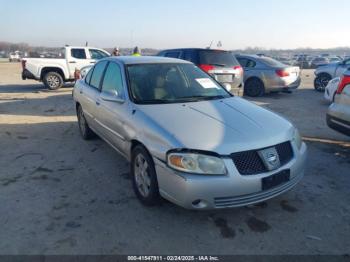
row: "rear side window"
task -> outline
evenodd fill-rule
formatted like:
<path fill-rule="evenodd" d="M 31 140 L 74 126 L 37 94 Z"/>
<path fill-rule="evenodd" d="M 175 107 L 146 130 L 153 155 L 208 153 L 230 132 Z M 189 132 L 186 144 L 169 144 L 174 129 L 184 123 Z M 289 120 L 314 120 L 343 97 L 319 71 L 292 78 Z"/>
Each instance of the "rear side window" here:
<path fill-rule="evenodd" d="M 237 59 L 242 67 L 247 68 L 252 68 L 256 66 L 256 62 L 250 59 L 244 58 L 237 58 Z"/>
<path fill-rule="evenodd" d="M 204 64 L 220 66 L 231 67 L 238 65 L 240 64 L 238 62 L 232 53 L 226 51 L 214 50 L 202 50 L 204 51 L 199 51 L 199 59 L 200 64 Z"/>
<path fill-rule="evenodd" d="M 184 52 L 184 56 L 183 59 L 191 62 L 197 64 L 198 62 L 198 56 L 196 54 L 198 53 L 191 51 L 188 50 Z"/>
<path fill-rule="evenodd" d="M 120 67 L 116 64 L 112 62 L 110 62 L 106 70 L 102 86 L 102 91 L 107 93 L 114 94 L 115 94 L 115 90 L 117 93 L 120 97 L 123 93 L 123 88 L 122 75 Z"/>
<path fill-rule="evenodd" d="M 89 49 L 89 51 L 91 59 L 95 59 L 98 60 L 104 58 L 108 56 L 107 54 L 99 50 L 95 49 Z"/>
<path fill-rule="evenodd" d="M 179 58 L 180 56 L 180 52 L 178 51 L 171 51 L 173 52 L 169 52 L 165 53 L 166 58 L 167 57 L 174 58 Z"/>
<path fill-rule="evenodd" d="M 108 61 L 104 61 L 97 63 L 94 68 L 92 74 L 91 78 L 90 83 L 91 86 L 97 89 L 99 89 L 100 84 L 104 70 Z"/>
<path fill-rule="evenodd" d="M 283 67 L 286 65 L 274 59 L 267 57 L 261 57 L 260 60 L 265 64 L 269 66 L 276 67 Z"/>
<path fill-rule="evenodd" d="M 85 49 L 80 49 L 75 48 L 71 49 L 71 56 L 78 59 L 86 59 L 86 56 Z"/>

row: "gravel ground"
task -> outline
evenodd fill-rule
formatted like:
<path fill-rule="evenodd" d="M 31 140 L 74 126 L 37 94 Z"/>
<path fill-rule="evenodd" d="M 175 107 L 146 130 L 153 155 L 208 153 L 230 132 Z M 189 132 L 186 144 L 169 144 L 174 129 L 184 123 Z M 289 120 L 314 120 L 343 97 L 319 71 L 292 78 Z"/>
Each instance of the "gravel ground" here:
<path fill-rule="evenodd" d="M 164 201 L 161 206 L 150 208 L 142 206 L 135 197 L 131 186 L 128 163 L 100 139 L 87 142 L 80 138 L 71 96 L 71 85 L 55 92 L 48 91 L 38 82 L 20 80 L 20 64 L 0 63 L 0 182 L 0 254 L 195 254 L 350 254 L 350 139 L 328 128 L 325 123 L 325 114 L 327 107 L 320 94 L 312 90 L 313 74 L 311 70 L 304 70 L 302 87 L 291 94 L 274 94 L 251 100 L 284 115 L 296 124 L 307 142 L 309 154 L 305 177 L 299 185 L 286 194 L 255 206 L 225 210 L 200 212 L 186 210 Z"/>

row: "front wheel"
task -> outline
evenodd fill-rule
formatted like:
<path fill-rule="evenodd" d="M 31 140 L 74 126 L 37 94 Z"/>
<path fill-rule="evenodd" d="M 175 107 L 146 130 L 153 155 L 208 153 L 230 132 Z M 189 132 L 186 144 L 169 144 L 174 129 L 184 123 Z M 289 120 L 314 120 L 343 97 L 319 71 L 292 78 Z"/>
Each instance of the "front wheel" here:
<path fill-rule="evenodd" d="M 155 169 L 153 161 L 151 156 L 143 146 L 139 145 L 140 146 L 136 146 L 132 153 L 131 166 L 131 170 L 132 180 L 134 191 L 137 197 L 144 205 L 148 206 L 152 206 L 158 204 L 160 199 L 157 178 Z"/>
<path fill-rule="evenodd" d="M 316 77 L 314 81 L 314 86 L 315 90 L 319 92 L 323 92 L 331 79 L 331 77 L 327 74 L 321 74 L 317 76 Z"/>
<path fill-rule="evenodd" d="M 63 85 L 63 79 L 61 75 L 59 73 L 55 72 L 49 72 L 45 74 L 43 80 L 44 84 L 48 89 L 52 90 L 56 90 L 62 87 Z"/>

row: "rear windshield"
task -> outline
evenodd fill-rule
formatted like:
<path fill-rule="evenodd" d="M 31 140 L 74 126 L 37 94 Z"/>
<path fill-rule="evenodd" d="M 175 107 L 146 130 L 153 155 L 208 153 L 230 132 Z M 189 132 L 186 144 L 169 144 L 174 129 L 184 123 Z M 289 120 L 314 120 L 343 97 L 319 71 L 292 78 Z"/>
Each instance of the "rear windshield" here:
<path fill-rule="evenodd" d="M 236 59 L 233 55 L 232 53 L 225 51 L 205 50 L 199 52 L 199 58 L 200 64 L 204 64 L 220 66 L 225 66 L 230 67 L 234 66 L 239 65 L 238 61 Z"/>
<path fill-rule="evenodd" d="M 271 58 L 267 57 L 260 57 L 261 62 L 262 62 L 269 66 L 276 67 L 285 67 L 286 65 L 281 62 Z"/>

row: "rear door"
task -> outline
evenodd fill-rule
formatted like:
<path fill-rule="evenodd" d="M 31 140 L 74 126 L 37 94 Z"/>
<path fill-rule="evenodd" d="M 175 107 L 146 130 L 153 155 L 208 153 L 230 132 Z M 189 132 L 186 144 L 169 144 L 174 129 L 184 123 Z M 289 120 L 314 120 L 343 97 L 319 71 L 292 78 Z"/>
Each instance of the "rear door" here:
<path fill-rule="evenodd" d="M 101 83 L 103 74 L 107 65 L 108 61 L 102 61 L 96 64 L 94 68 L 90 70 L 88 74 L 83 81 L 84 81 L 84 85 L 79 88 L 80 98 L 79 100 L 81 104 L 86 118 L 89 124 L 99 133 L 100 129 L 96 122 L 96 118 L 98 113 L 97 108 L 99 105 L 99 100 Z"/>
<path fill-rule="evenodd" d="M 70 79 L 74 79 L 74 73 L 76 69 L 80 70 L 83 67 L 91 63 L 89 61 L 87 58 L 86 49 L 84 48 L 71 48 L 69 52 L 71 53 L 67 54 L 66 54 L 69 71 Z"/>

